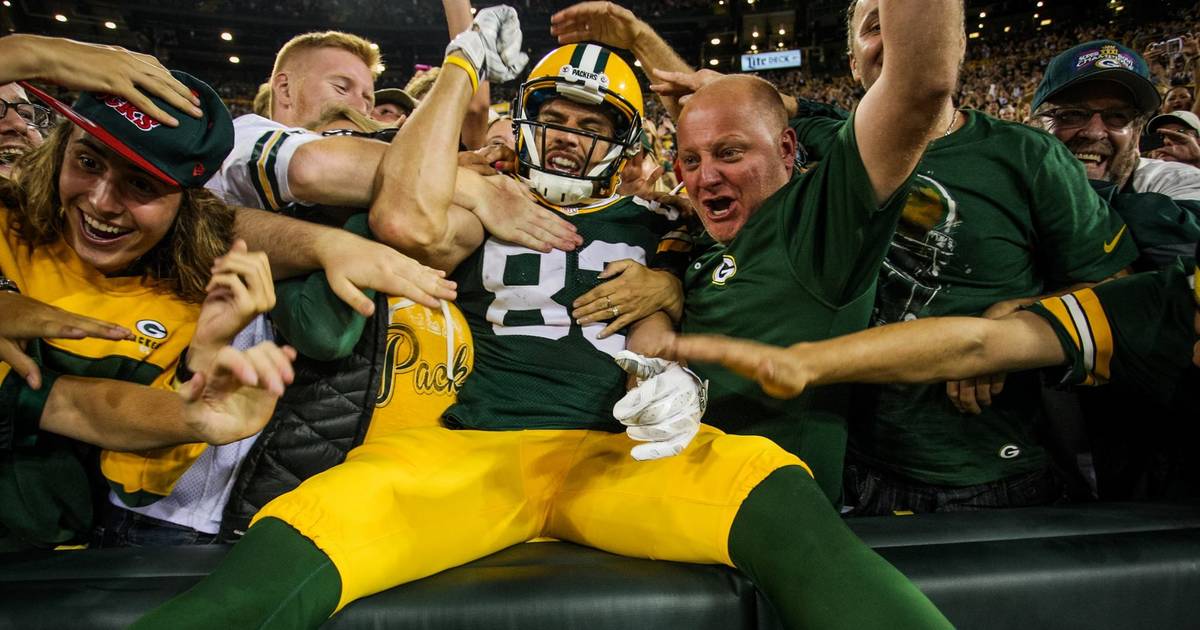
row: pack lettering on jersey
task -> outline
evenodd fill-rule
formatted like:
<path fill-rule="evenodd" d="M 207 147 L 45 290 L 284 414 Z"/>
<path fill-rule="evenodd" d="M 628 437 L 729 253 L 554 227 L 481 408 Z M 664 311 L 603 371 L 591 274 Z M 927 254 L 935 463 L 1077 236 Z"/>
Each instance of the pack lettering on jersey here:
<path fill-rule="evenodd" d="M 581 327 L 571 319 L 572 302 L 602 282 L 598 277 L 608 263 L 626 258 L 655 265 L 663 236 L 679 228 L 677 223 L 625 197 L 596 207 L 584 207 L 571 214 L 561 210 L 585 240 L 577 250 L 542 253 L 489 237 L 477 252 L 461 264 L 454 277 L 459 283 L 459 304 L 472 331 L 477 369 L 464 385 L 457 403 L 446 412 L 449 423 L 470 428 L 495 429 L 542 428 L 589 428 L 616 431 L 620 425 L 609 415 L 597 416 L 596 409 L 609 410 L 624 392 L 624 374 L 610 358 L 626 345 L 623 333 L 600 339 L 603 322 Z"/>
<path fill-rule="evenodd" d="M 368 438 L 398 429 L 437 425 L 443 413 L 454 401 L 472 369 L 474 360 L 471 332 L 459 309 L 451 304 L 447 307 L 452 319 L 454 352 L 453 361 L 447 361 L 448 327 L 444 313 L 401 298 L 391 298 L 391 317 L 384 349 L 384 366 L 391 366 L 381 372 L 375 413 L 368 431 Z"/>

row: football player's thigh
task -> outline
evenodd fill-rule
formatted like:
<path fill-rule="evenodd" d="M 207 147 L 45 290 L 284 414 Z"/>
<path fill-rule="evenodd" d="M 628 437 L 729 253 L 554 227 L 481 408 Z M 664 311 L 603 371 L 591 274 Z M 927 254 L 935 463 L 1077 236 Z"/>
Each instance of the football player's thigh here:
<path fill-rule="evenodd" d="M 375 439 L 353 450 L 343 463 L 304 482 L 300 487 L 268 504 L 256 518 L 272 516 L 288 522 L 330 556 L 342 577 L 343 591 L 339 608 L 354 599 L 462 564 L 535 536 L 543 509 L 527 501 L 520 456 L 519 432 L 456 431 L 435 427 L 399 431 Z"/>
<path fill-rule="evenodd" d="M 731 564 L 728 552 L 728 533 L 738 509 L 751 490 L 776 468 L 803 463 L 764 437 L 727 435 L 705 424 L 695 439 L 680 455 L 651 461 L 637 462 L 628 453 L 634 443 L 624 433 L 610 434 L 596 433 L 583 447 L 552 507 L 548 535 L 630 556 L 690 562 Z"/>

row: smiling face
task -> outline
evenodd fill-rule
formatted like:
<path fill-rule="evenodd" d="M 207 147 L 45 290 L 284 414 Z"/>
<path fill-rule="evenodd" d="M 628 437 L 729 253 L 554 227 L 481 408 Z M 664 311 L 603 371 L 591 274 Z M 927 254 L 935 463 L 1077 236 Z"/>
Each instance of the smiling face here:
<path fill-rule="evenodd" d="M 162 240 L 172 226 L 180 207 L 182 191 L 155 178 L 134 166 L 76 127 L 68 140 L 59 181 L 59 199 L 65 214 L 66 240 L 83 261 L 105 274 L 118 272 L 128 267 Z"/>
<path fill-rule="evenodd" d="M 332 47 L 321 47 L 299 52 L 273 80 L 274 104 L 273 119 L 289 126 L 306 127 L 318 119 L 325 107 L 331 103 L 340 102 L 365 115 L 371 115 L 374 99 L 374 79 L 366 63 L 359 57 L 348 50 Z"/>
<path fill-rule="evenodd" d="M 733 239 L 750 217 L 758 211 L 764 201 L 787 183 L 794 163 L 796 144 L 794 132 L 786 126 L 786 118 L 773 87 L 752 82 L 761 80 L 744 76 L 730 76 L 710 84 L 694 95 L 681 113 L 678 129 L 678 153 L 677 164 L 689 196 L 709 234 L 719 242 L 726 243 Z"/>
<path fill-rule="evenodd" d="M 27 123 L 13 107 L 9 107 L 4 117 L 0 119 L 0 177 L 9 177 L 15 161 L 29 151 L 43 143 L 43 137 L 37 128 Z M 30 102 L 22 88 L 15 83 L 0 84 L 0 99 L 12 104 Z"/>
<path fill-rule="evenodd" d="M 1137 161 L 1138 138 L 1144 123 L 1138 116 L 1130 91 L 1121 85 L 1110 81 L 1096 80 L 1071 87 L 1052 97 L 1043 109 L 1049 111 L 1075 108 L 1113 113 L 1122 112 L 1124 119 L 1134 119 L 1126 125 L 1114 124 L 1111 119 L 1106 123 L 1104 114 L 1094 113 L 1083 123 L 1064 123 L 1048 117 L 1043 119 L 1047 130 L 1064 143 L 1085 167 L 1089 179 L 1108 181 L 1122 187 L 1131 175 Z"/>
<path fill-rule="evenodd" d="M 560 129 L 539 127 L 535 132 L 535 139 L 542 154 L 542 166 L 548 171 L 576 177 L 583 176 L 602 160 L 612 147 L 611 143 L 593 139 L 589 136 Z M 538 112 L 536 121 L 592 133 L 606 137 L 613 137 L 615 128 L 612 120 L 597 106 L 581 104 L 565 98 L 554 98 L 543 105 Z"/>

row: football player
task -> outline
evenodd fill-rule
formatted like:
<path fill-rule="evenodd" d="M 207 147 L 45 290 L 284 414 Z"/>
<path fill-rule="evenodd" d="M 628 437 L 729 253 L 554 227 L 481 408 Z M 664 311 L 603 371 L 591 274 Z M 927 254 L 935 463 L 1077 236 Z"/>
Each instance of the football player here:
<path fill-rule="evenodd" d="M 523 64 L 514 10 L 502 7 L 480 11 L 474 28 L 452 40 L 442 72 L 427 98 L 438 105 L 417 110 L 384 156 L 385 176 L 376 202 L 405 208 L 409 250 L 431 264 L 455 271 L 462 310 L 474 336 L 476 369 L 439 426 L 406 429 L 379 436 L 352 452 L 344 464 L 315 477 L 267 506 L 222 567 L 189 592 L 144 620 L 142 626 L 312 627 L 357 598 L 444 570 L 542 535 L 632 556 L 736 566 L 750 574 L 776 604 L 788 627 L 948 627 L 948 623 L 920 592 L 852 535 L 825 499 L 803 462 L 762 437 L 729 436 L 698 423 L 704 407 L 704 385 L 680 365 L 621 351 L 668 327 L 664 314 L 638 323 L 628 334 L 599 339 L 600 324 L 580 327 L 568 314 L 572 299 L 595 286 L 606 262 L 626 258 L 643 261 L 672 250 L 670 216 L 614 194 L 620 170 L 639 145 L 642 98 L 632 69 L 612 51 L 596 45 L 571 45 L 555 50 L 533 68 L 517 99 L 519 176 L 542 203 L 570 220 L 584 240 L 575 253 L 535 251 L 490 237 L 467 209 L 453 208 L 456 170 L 455 149 L 464 112 L 482 74 L 503 82 Z M 641 383 L 625 395 L 623 367 Z"/>

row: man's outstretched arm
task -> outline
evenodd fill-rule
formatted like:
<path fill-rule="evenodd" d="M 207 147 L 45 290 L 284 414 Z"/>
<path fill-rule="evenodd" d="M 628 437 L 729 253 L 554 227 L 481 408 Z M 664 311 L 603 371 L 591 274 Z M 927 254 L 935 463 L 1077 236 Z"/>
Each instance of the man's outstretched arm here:
<path fill-rule="evenodd" d="M 999 320 L 967 317 L 924 318 L 875 328 L 819 342 L 801 343 L 785 348 L 721 336 L 680 336 L 661 354 L 670 359 L 722 364 L 731 370 L 760 383 L 769 395 L 781 398 L 795 397 L 809 387 L 839 383 L 926 383 L 960 379 L 987 374 L 1062 365 L 1067 357 L 1051 325 L 1039 315 L 1022 310 Z"/>

